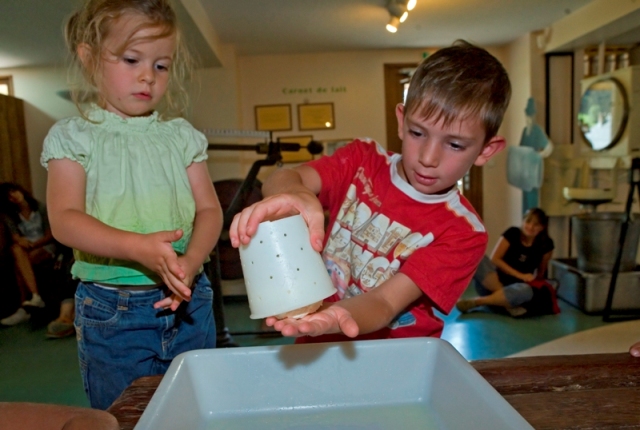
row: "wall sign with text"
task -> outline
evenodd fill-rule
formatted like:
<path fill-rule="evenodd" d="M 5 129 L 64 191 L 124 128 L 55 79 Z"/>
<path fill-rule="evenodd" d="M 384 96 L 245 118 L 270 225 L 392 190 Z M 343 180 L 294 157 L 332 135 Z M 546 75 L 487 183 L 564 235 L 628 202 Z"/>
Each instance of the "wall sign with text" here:
<path fill-rule="evenodd" d="M 308 87 L 286 87 L 282 88 L 282 93 L 287 95 L 302 94 L 313 94 L 344 93 L 348 92 L 346 86 L 316 86 L 314 87 L 310 86 Z"/>

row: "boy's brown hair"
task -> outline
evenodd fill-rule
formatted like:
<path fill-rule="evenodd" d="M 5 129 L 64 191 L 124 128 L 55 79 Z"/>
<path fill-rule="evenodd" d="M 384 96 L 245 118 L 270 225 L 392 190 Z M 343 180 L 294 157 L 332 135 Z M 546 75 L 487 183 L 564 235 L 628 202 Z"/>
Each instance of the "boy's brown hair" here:
<path fill-rule="evenodd" d="M 412 76 L 404 107 L 405 118 L 414 112 L 418 112 L 426 119 L 444 120 L 444 125 L 449 125 L 455 120 L 474 116 L 481 120 L 485 129 L 485 143 L 496 135 L 500 126 L 511 95 L 511 85 L 506 71 L 499 61 L 485 50 L 459 39 L 452 46 L 438 50 L 421 63 Z"/>

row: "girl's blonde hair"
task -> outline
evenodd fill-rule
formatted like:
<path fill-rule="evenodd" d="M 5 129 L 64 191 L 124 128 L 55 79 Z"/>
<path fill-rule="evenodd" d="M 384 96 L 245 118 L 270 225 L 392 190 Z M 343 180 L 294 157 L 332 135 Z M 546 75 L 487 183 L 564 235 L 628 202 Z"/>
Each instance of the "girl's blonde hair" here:
<path fill-rule="evenodd" d="M 185 84 L 190 77 L 193 61 L 183 40 L 175 12 L 169 0 L 86 0 L 84 6 L 70 17 L 65 28 L 65 37 L 72 61 L 70 79 L 72 86 L 72 98 L 82 116 L 87 117 L 82 105 L 92 102 L 100 104 L 102 100 L 95 84 L 101 80 L 101 66 L 104 59 L 104 41 L 109 35 L 115 21 L 128 14 L 135 14 L 144 17 L 144 22 L 136 27 L 125 37 L 124 42 L 113 54 L 119 56 L 132 44 L 144 39 L 136 36 L 141 29 L 156 28 L 162 30 L 157 34 L 143 38 L 154 40 L 174 35 L 176 39 L 176 48 L 170 69 L 167 90 L 158 109 L 164 119 L 183 115 L 187 105 L 188 96 Z M 85 57 L 81 59 L 77 50 L 81 46 L 85 47 Z"/>

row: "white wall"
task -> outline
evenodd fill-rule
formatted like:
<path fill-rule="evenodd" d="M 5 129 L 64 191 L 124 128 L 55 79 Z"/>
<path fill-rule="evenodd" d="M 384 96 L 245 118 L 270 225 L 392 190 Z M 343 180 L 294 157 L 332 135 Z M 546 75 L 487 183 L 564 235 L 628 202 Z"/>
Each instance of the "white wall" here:
<path fill-rule="evenodd" d="M 290 104 L 292 109 L 293 131 L 278 133 L 279 136 L 312 134 L 316 140 L 362 137 L 370 137 L 386 146 L 385 104 L 384 95 L 384 63 L 418 63 L 422 58 L 422 50 L 387 50 L 291 55 L 256 56 L 239 58 L 240 90 L 243 127 L 250 129 L 254 128 L 254 107 L 258 105 L 279 104 Z M 297 105 L 305 103 L 323 103 L 330 102 L 334 103 L 335 129 L 307 132 L 298 130 Z"/>
<path fill-rule="evenodd" d="M 386 147 L 386 130 L 384 76 L 384 63 L 419 63 L 425 50 L 420 49 L 400 50 L 380 50 L 311 54 L 238 57 L 241 115 L 242 128 L 255 130 L 255 105 L 287 104 L 291 106 L 292 118 L 292 131 L 274 132 L 274 137 L 293 136 L 312 136 L 313 140 L 344 139 L 363 137 L 372 138 Z M 298 105 L 308 103 L 322 103 L 333 102 L 335 128 L 328 130 L 300 131 L 298 125 Z M 264 178 L 274 168 L 265 168 L 260 177 Z"/>
<path fill-rule="evenodd" d="M 238 85 L 236 58 L 234 50 L 228 46 L 220 47 L 218 52 L 225 66 L 224 68 L 211 68 L 196 70 L 190 96 L 191 104 L 189 119 L 194 126 L 199 129 L 240 129 L 240 109 L 238 93 Z M 242 169 L 241 154 L 233 151 L 210 151 L 208 161 L 209 173 L 214 181 L 222 179 L 243 177 L 245 173 Z"/>

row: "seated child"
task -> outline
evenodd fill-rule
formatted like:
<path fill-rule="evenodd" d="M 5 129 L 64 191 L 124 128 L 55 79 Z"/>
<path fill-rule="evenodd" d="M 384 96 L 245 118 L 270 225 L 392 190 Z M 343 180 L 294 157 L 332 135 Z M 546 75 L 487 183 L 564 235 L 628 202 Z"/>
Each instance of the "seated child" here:
<path fill-rule="evenodd" d="M 308 223 L 312 245 L 322 256 L 338 290 L 317 312 L 300 319 L 267 317 L 266 323 L 287 336 L 318 336 L 311 341 L 336 341 L 351 338 L 363 339 L 429 336 L 440 337 L 444 323 L 434 313 L 434 309 L 448 314 L 466 287 L 486 249 L 487 234 L 480 218 L 458 189 L 457 184 L 473 165 L 482 166 L 505 146 L 505 141 L 497 133 L 510 98 L 510 83 L 504 67 L 485 50 L 459 40 L 453 46 L 439 50 L 421 63 L 413 75 L 405 103 L 397 106 L 398 133 L 403 142 L 401 155 L 389 153 L 373 141 L 355 140 L 335 153 L 295 168 L 278 170 L 264 183 L 262 191 L 265 198 L 236 215 L 229 231 L 233 247 L 249 243 L 260 222 L 300 213 Z M 324 209 L 330 213 L 328 232 L 324 232 Z"/>
<path fill-rule="evenodd" d="M 39 307 L 46 306 L 39 291 L 33 266 L 54 258 L 56 251 L 55 242 L 51 232 L 45 205 L 37 201 L 27 190 L 15 183 L 5 182 L 0 185 L 0 201 L 5 217 L 5 221 L 10 231 L 13 242 L 11 251 L 15 265 L 16 277 L 20 287 L 21 300 L 22 306 L 12 315 L 0 321 L 4 325 L 12 325 L 27 321 L 29 316 L 24 307 L 28 306 Z"/>
<path fill-rule="evenodd" d="M 541 208 L 532 208 L 525 213 L 521 227 L 511 227 L 506 230 L 498 241 L 491 255 L 491 259 L 484 257 L 473 278 L 478 296 L 471 299 L 462 299 L 455 306 L 463 313 L 484 305 L 505 309 L 511 316 L 517 317 L 527 314 L 536 315 L 555 312 L 556 308 L 555 293 L 544 288 L 534 287 L 536 280 L 544 282 L 549 262 L 552 257 L 554 246 L 553 240 L 548 236 L 548 216 Z"/>

